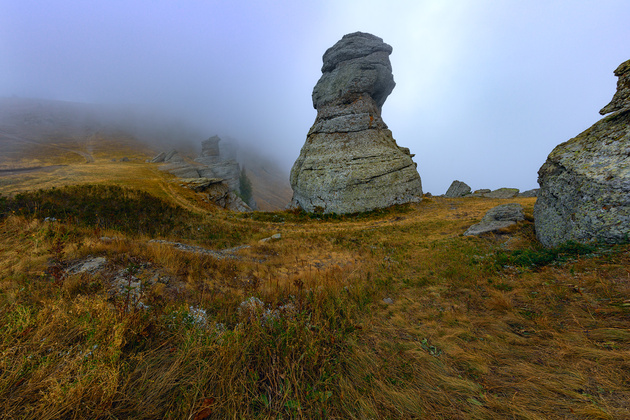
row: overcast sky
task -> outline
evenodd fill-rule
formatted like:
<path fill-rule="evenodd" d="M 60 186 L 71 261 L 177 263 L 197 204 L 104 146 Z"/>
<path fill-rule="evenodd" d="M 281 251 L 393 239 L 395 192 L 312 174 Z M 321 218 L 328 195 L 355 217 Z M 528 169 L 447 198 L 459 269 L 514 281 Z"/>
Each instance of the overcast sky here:
<path fill-rule="evenodd" d="M 312 89 L 321 75 L 322 54 L 345 34 L 357 31 L 374 33 L 393 47 L 391 59 L 396 87 L 383 107 L 383 117 L 398 143 L 414 152 L 425 192 L 444 193 L 454 178 L 466 182 L 473 188 L 517 187 L 523 190 L 537 187 L 537 171 L 555 145 L 574 137 L 602 117 L 597 112 L 612 99 L 617 81 L 612 71 L 630 56 L 630 0 L 562 1 L 544 0 L 396 1 L 248 0 L 123 0 L 0 0 L 0 96 L 20 96 L 95 103 L 118 103 L 147 105 L 180 116 L 211 134 L 228 135 L 257 146 L 290 166 L 298 155 L 316 115 L 311 99 Z"/>

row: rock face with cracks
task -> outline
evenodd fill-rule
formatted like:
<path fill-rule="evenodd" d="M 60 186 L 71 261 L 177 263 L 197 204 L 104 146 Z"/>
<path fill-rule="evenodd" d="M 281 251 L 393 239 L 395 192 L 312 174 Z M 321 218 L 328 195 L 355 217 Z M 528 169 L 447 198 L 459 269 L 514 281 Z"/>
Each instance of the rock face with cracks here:
<path fill-rule="evenodd" d="M 570 240 L 581 242 L 598 241 L 608 243 L 618 243 L 630 240 L 630 59 L 618 67 L 615 73 L 620 79 L 612 102 L 599 112 L 603 113 L 614 112 L 574 138 L 557 146 L 550 154 L 538 173 L 540 189 L 534 211 L 536 234 L 541 243 L 546 246 L 556 246 Z"/>
<path fill-rule="evenodd" d="M 357 32 L 345 36 L 323 55 L 322 75 L 313 91 L 312 98 L 317 117 L 307 136 L 305 144 L 291 171 L 290 182 L 294 192 L 291 207 L 311 212 L 336 213 L 342 214 L 366 211 L 398 204 L 421 201 L 422 197 L 421 181 L 409 150 L 396 144 L 391 132 L 381 118 L 381 109 L 387 97 L 395 87 L 389 57 L 393 48 L 372 34 Z"/>

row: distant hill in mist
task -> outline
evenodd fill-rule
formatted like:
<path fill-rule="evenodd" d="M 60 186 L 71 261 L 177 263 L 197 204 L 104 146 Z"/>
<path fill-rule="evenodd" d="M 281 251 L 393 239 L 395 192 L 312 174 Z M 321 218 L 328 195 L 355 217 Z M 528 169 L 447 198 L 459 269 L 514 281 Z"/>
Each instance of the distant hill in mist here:
<path fill-rule="evenodd" d="M 145 160 L 164 150 L 175 148 L 183 154 L 193 157 L 199 153 L 201 141 L 215 134 L 202 132 L 176 119 L 130 106 L 116 106 L 13 97 L 0 99 L 0 171 L 24 168 L 57 165 L 80 164 L 100 159 L 117 159 L 128 157 Z M 292 194 L 288 181 L 288 171 L 283 169 L 269 157 L 262 157 L 251 149 L 243 147 L 238 153 L 238 160 L 245 168 L 252 182 L 254 197 L 261 210 L 279 210 L 288 204 Z"/>

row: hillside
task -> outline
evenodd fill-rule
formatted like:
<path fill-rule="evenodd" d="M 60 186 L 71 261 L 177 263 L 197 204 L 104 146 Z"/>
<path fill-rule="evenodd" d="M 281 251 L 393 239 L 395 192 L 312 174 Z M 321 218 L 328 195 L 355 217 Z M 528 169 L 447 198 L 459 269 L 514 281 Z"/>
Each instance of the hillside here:
<path fill-rule="evenodd" d="M 108 107 L 100 105 L 22 98 L 0 98 L 0 194 L 10 194 L 35 188 L 45 188 L 91 182 L 99 182 L 105 179 L 129 185 L 142 186 L 147 178 L 156 180 L 158 165 L 139 165 L 162 151 L 177 148 L 181 153 L 192 157 L 198 155 L 199 143 L 206 135 L 183 126 L 178 122 L 148 114 L 143 110 Z M 271 159 L 243 150 L 241 162 L 246 168 L 253 185 L 253 195 L 261 210 L 271 211 L 283 209 L 291 199 L 291 191 L 288 181 L 288 173 Z M 120 162 L 124 157 L 130 162 Z"/>
<path fill-rule="evenodd" d="M 544 250 L 535 241 L 531 219 L 535 198 L 513 199 L 525 206 L 528 219 L 499 234 L 479 238 L 462 236 L 462 232 L 503 200 L 478 198 L 430 198 L 418 204 L 351 216 L 319 216 L 293 212 L 238 214 L 213 209 L 140 158 L 127 162 L 95 161 L 88 164 L 73 164 L 48 172 L 19 173 L 20 181 L 2 185 L 3 192 L 31 191 L 40 186 L 49 189 L 0 199 L 0 418 L 332 418 L 576 418 L 626 418 L 630 416 L 630 246 L 569 246 Z"/>

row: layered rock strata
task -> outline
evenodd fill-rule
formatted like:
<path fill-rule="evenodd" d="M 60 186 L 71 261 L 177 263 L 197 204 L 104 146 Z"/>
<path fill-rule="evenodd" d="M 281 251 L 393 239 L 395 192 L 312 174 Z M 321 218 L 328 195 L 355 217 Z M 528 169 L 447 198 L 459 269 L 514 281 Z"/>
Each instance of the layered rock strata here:
<path fill-rule="evenodd" d="M 396 144 L 391 132 L 381 117 L 381 109 L 386 99 L 395 87 L 389 57 L 393 48 L 372 34 L 357 32 L 345 36 L 323 55 L 322 76 L 314 88 L 312 98 L 317 117 L 307 136 L 306 141 L 291 171 L 290 182 L 294 192 L 291 206 L 310 212 L 337 213 L 341 214 L 366 211 L 398 204 L 421 201 L 422 197 L 421 181 L 409 150 Z"/>
<path fill-rule="evenodd" d="M 619 66 L 615 72 L 619 79 L 613 101 L 602 109 L 601 113 L 613 112 L 576 137 L 559 145 L 554 149 L 538 172 L 540 189 L 534 211 L 536 233 L 540 242 L 546 246 L 556 246 L 570 240 L 585 243 L 591 241 L 610 243 L 620 243 L 630 240 L 630 94 L 629 80 L 630 60 Z"/>

